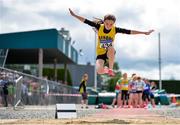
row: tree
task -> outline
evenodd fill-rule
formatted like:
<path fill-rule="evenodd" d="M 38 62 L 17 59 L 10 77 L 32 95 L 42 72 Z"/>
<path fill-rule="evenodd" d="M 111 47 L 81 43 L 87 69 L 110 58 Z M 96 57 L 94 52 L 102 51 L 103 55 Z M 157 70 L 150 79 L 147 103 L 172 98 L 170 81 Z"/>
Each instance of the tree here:
<path fill-rule="evenodd" d="M 119 70 L 119 67 L 118 62 L 115 62 L 113 68 L 115 70 Z"/>
<path fill-rule="evenodd" d="M 47 76 L 49 80 L 50 79 L 54 79 L 54 69 L 50 68 L 44 68 L 43 71 L 43 76 Z M 64 77 L 65 71 L 64 69 L 57 69 L 57 80 L 61 81 L 65 81 Z M 67 70 L 67 81 L 68 85 L 71 85 L 72 87 L 72 80 L 69 70 Z"/>
<path fill-rule="evenodd" d="M 115 72 L 116 76 L 115 74 L 115 77 L 111 78 L 108 80 L 107 81 L 107 91 L 113 92 L 117 81 L 118 81 L 119 77 L 120 79 L 122 75 L 121 76 L 121 71 L 119 71 L 119 66 L 117 62 L 115 62 L 113 68 Z M 108 75 L 107 77 L 109 77 Z"/>

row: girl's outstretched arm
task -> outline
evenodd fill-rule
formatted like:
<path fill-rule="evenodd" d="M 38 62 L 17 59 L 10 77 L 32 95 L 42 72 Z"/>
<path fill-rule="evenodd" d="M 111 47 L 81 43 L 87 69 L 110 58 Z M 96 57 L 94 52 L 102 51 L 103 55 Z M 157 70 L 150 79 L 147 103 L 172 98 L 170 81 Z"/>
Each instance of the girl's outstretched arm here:
<path fill-rule="evenodd" d="M 153 31 L 154 33 L 154 30 L 150 30 L 146 32 L 139 31 L 133 30 L 132 29 L 130 34 L 141 34 L 150 35 Z"/>
<path fill-rule="evenodd" d="M 77 15 L 69 8 L 69 11 L 72 16 L 76 18 L 82 22 L 86 21 L 84 20 L 86 19 L 82 17 Z"/>

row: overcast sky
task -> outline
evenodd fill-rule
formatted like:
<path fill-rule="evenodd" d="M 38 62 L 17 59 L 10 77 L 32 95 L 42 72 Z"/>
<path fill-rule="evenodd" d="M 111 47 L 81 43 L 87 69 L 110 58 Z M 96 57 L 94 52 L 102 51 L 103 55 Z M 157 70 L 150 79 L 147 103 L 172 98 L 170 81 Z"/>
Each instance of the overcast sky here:
<path fill-rule="evenodd" d="M 162 79 L 180 79 L 180 8 L 180 0 L 0 0 L 0 32 L 3 33 L 25 31 L 42 29 L 53 28 L 60 29 L 63 27 L 70 31 L 72 39 L 76 41 L 73 46 L 78 50 L 83 48 L 84 55 L 79 57 L 79 64 L 86 64 L 88 61 L 94 64 L 95 52 L 95 34 L 91 27 L 78 21 L 69 14 L 68 8 L 70 8 L 80 15 L 91 20 L 95 17 L 102 18 L 106 14 L 110 13 L 115 15 L 117 19 L 116 24 L 117 27 L 135 30 L 146 31 L 153 28 L 155 32 L 148 36 L 142 35 L 133 35 L 117 34 L 115 42 L 116 54 L 116 60 L 119 64 L 120 68 L 123 72 L 133 73 L 135 72 L 141 76 L 154 79 L 158 79 L 158 33 L 161 33 L 162 66 Z"/>

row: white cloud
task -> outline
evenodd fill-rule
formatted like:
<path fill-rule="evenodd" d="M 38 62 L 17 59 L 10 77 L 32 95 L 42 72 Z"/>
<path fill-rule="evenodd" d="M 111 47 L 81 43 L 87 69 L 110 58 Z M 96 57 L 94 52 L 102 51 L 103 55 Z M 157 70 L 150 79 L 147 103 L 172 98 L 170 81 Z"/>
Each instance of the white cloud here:
<path fill-rule="evenodd" d="M 150 69 L 148 70 L 144 70 L 139 68 L 139 70 L 135 69 L 122 69 L 123 74 L 125 72 L 127 72 L 129 75 L 130 78 L 131 74 L 135 73 L 140 76 L 144 78 L 152 79 L 155 80 L 159 80 L 159 69 L 155 68 Z M 171 65 L 167 65 L 162 68 L 161 73 L 161 78 L 167 80 L 174 78 L 179 79 L 180 79 L 180 65 L 169 64 Z"/>
<path fill-rule="evenodd" d="M 118 61 L 122 70 L 126 70 L 131 72 L 135 71 L 144 74 L 148 74 L 148 69 L 151 73 L 147 77 L 157 78 L 158 66 L 158 40 L 157 33 L 161 31 L 162 62 L 162 66 L 165 73 L 163 77 L 168 79 L 169 77 L 173 76 L 178 79 L 180 79 L 178 73 L 172 73 L 172 68 L 178 69 L 177 72 L 179 72 L 180 59 L 180 16 L 179 12 L 180 0 L 152 0 L 148 1 L 142 0 L 133 0 L 129 1 L 125 0 L 110 0 L 68 0 L 64 1 L 56 0 L 35 0 L 37 1 L 29 0 L 1 0 L 0 11 L 1 9 L 1 26 L 0 33 L 40 29 L 53 28 L 53 27 L 59 29 L 63 27 L 71 32 L 72 39 L 76 41 L 75 47 L 78 49 L 83 49 L 84 53 L 84 56 L 80 57 L 80 63 L 85 63 L 88 61 L 94 62 L 94 33 L 90 27 L 82 23 L 70 16 L 67 8 L 72 8 L 76 13 L 89 19 L 92 19 L 92 17 L 96 17 L 103 18 L 103 14 L 104 15 L 108 13 L 113 13 L 117 18 L 116 26 L 131 29 L 144 31 L 148 30 L 152 28 L 157 31 L 149 36 L 141 35 L 117 35 L 115 44 L 117 53 L 116 56 L 116 61 Z"/>

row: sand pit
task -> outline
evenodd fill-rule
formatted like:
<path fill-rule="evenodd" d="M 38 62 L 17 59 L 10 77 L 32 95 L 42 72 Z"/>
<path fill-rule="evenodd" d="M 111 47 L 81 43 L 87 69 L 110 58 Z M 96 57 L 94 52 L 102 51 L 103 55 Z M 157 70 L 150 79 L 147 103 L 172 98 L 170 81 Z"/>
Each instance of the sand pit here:
<path fill-rule="evenodd" d="M 69 124 L 74 125 L 78 124 L 85 125 L 98 125 L 125 124 L 159 124 L 180 124 L 180 108 L 168 109 L 169 108 L 153 109 L 150 110 L 146 109 L 108 109 L 104 110 L 100 109 L 96 109 L 95 110 L 93 106 L 88 109 L 82 109 L 78 108 L 78 116 L 80 116 L 76 119 L 55 119 L 54 116 L 54 108 L 50 108 L 47 110 L 42 109 L 42 107 L 37 110 L 33 112 L 32 108 L 27 108 L 23 110 L 16 112 L 18 111 L 8 110 L 4 111 L 0 109 L 0 118 L 8 112 L 13 113 L 15 113 L 9 118 L 6 118 L 0 119 L 0 125 L 64 125 Z M 29 117 L 29 118 L 25 117 L 21 117 L 25 115 Z M 13 115 L 15 115 L 16 113 L 16 117 L 13 118 Z M 45 112 L 49 112 L 47 113 L 45 115 Z M 35 115 L 37 115 L 36 119 Z M 47 117 L 44 116 L 47 115 Z M 39 114 L 36 113 L 38 112 Z"/>

